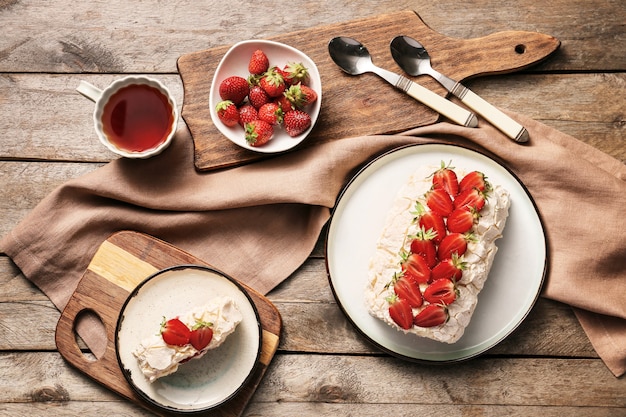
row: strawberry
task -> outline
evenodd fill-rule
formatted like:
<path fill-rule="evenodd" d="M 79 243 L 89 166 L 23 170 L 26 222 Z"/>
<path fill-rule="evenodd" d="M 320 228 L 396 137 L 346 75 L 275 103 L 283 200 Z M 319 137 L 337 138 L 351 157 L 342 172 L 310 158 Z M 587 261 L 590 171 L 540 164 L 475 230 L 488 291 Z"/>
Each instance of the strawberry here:
<path fill-rule="evenodd" d="M 469 189 L 476 188 L 481 191 L 487 191 L 487 192 L 491 190 L 491 184 L 486 180 L 486 176 L 481 172 L 477 171 L 474 171 L 469 173 L 464 177 L 461 180 L 459 184 L 459 194 Z"/>
<path fill-rule="evenodd" d="M 285 82 L 283 77 L 274 67 L 269 69 L 264 73 L 262 77 L 259 81 L 259 85 L 266 91 L 269 96 L 274 98 L 282 95 L 286 88 Z"/>
<path fill-rule="evenodd" d="M 406 330 L 411 328 L 413 324 L 413 319 L 412 310 L 407 300 L 400 298 L 395 294 L 394 294 L 386 298 L 390 305 L 388 310 L 391 318 L 401 328 Z"/>
<path fill-rule="evenodd" d="M 413 325 L 420 327 L 432 327 L 440 325 L 446 323 L 449 317 L 448 311 L 446 306 L 438 304 L 429 304 L 421 311 L 416 315 L 413 321 Z"/>
<path fill-rule="evenodd" d="M 432 174 L 433 179 L 432 180 L 433 186 L 436 188 L 443 188 L 451 197 L 455 197 L 459 192 L 459 185 L 456 173 L 453 171 L 454 167 L 450 167 L 448 163 L 447 167 L 442 160 L 441 163 L 441 168 Z"/>
<path fill-rule="evenodd" d="M 216 110 L 218 117 L 223 124 L 230 127 L 237 125 L 239 121 L 239 111 L 236 106 L 231 100 L 225 100 L 218 103 L 216 107 Z"/>
<path fill-rule="evenodd" d="M 254 147 L 262 146 L 268 142 L 272 139 L 274 133 L 272 125 L 271 125 L 265 121 L 257 119 L 250 122 L 245 125 L 245 138 L 248 144 Z"/>
<path fill-rule="evenodd" d="M 466 263 L 463 261 L 461 256 L 452 253 L 452 256 L 439 262 L 432 270 L 431 277 L 433 281 L 442 278 L 452 279 L 454 282 L 458 282 L 462 277 L 463 270 L 467 269 L 466 268 Z"/>
<path fill-rule="evenodd" d="M 455 208 L 469 207 L 473 207 L 476 211 L 480 211 L 484 207 L 486 199 L 486 195 L 484 191 L 482 191 L 477 188 L 470 188 L 460 193 L 455 199 L 453 203 Z"/>
<path fill-rule="evenodd" d="M 239 108 L 239 124 L 243 127 L 248 123 L 258 119 L 258 112 L 251 104 L 245 104 Z"/>
<path fill-rule="evenodd" d="M 287 98 L 292 104 L 296 108 L 301 109 L 315 102 L 318 96 L 316 92 L 311 88 L 305 85 L 299 83 L 289 87 L 284 94 Z"/>
<path fill-rule="evenodd" d="M 269 66 L 269 60 L 265 53 L 261 50 L 255 50 L 251 57 L 248 65 L 248 69 L 249 73 L 257 75 L 262 74 L 268 70 Z"/>
<path fill-rule="evenodd" d="M 301 63 L 297 62 L 288 62 L 282 70 L 286 82 L 291 85 L 295 84 L 300 83 L 306 84 L 308 80 L 309 76 L 309 72 L 307 68 Z"/>
<path fill-rule="evenodd" d="M 423 227 L 421 227 L 413 238 L 410 247 L 412 253 L 418 254 L 424 258 L 428 266 L 432 268 L 437 262 L 437 250 L 433 239 L 437 234 L 431 229 L 427 230 Z"/>
<path fill-rule="evenodd" d="M 284 114 L 285 114 L 290 111 L 295 109 L 293 105 L 289 99 L 284 94 L 274 99 L 275 103 L 280 106 Z"/>
<path fill-rule="evenodd" d="M 420 227 L 424 228 L 427 231 L 431 230 L 436 234 L 433 238 L 434 244 L 439 244 L 446 235 L 447 233 L 443 217 L 433 212 L 429 211 L 418 201 L 415 205 L 415 210 L 411 213 L 416 215 L 416 219 Z"/>
<path fill-rule="evenodd" d="M 479 216 L 475 209 L 471 207 L 462 207 L 456 209 L 448 216 L 447 221 L 447 228 L 449 232 L 454 233 L 464 233 L 469 231 L 473 226 L 475 221 Z"/>
<path fill-rule="evenodd" d="M 450 196 L 444 189 L 438 188 L 433 188 L 425 194 L 426 202 L 427 206 L 434 212 L 446 218 L 452 211 L 454 209 L 452 200 Z"/>
<path fill-rule="evenodd" d="M 213 329 L 210 327 L 214 325 L 209 322 L 198 321 L 192 328 L 190 333 L 189 342 L 195 349 L 199 351 L 203 349 L 208 346 L 211 341 L 213 337 Z"/>
<path fill-rule="evenodd" d="M 181 321 L 177 318 L 175 318 L 168 320 L 164 317 L 161 326 L 160 333 L 165 343 L 169 345 L 183 346 L 189 343 L 190 333 L 191 333 L 188 327 Z"/>
<path fill-rule="evenodd" d="M 287 112 L 284 116 L 283 120 L 284 126 L 285 131 L 292 137 L 298 136 L 305 131 L 310 127 L 312 122 L 309 114 L 303 111 L 299 110 L 293 110 Z"/>
<path fill-rule="evenodd" d="M 466 252 L 467 248 L 468 241 L 473 241 L 474 239 L 473 234 L 450 233 L 443 239 L 439 246 L 437 250 L 437 255 L 439 259 L 444 259 L 451 258 L 453 254 L 460 256 Z"/>
<path fill-rule="evenodd" d="M 455 301 L 458 294 L 454 282 L 446 278 L 442 278 L 434 281 L 424 290 L 423 299 L 432 304 L 443 304 L 448 305 Z"/>
<path fill-rule="evenodd" d="M 419 284 L 429 283 L 431 276 L 431 271 L 425 259 L 421 256 L 417 254 L 408 253 L 404 251 L 400 252 L 401 260 L 401 268 L 404 274 L 411 277 Z"/>
<path fill-rule="evenodd" d="M 222 100 L 228 100 L 232 101 L 236 105 L 240 105 L 244 100 L 248 94 L 249 90 L 249 86 L 247 81 L 245 78 L 238 76 L 231 76 L 221 81 L 219 88 L 219 94 Z"/>
<path fill-rule="evenodd" d="M 282 109 L 275 103 L 272 102 L 262 105 L 258 111 L 258 119 L 263 120 L 272 125 L 280 125 L 283 121 L 283 114 Z"/>
<path fill-rule="evenodd" d="M 419 285 L 413 278 L 407 275 L 401 273 L 399 274 L 395 274 L 391 283 L 393 286 L 394 293 L 400 298 L 406 300 L 412 308 L 417 308 L 422 306 L 423 300 Z"/>
<path fill-rule="evenodd" d="M 265 104 L 270 102 L 271 99 L 264 89 L 258 85 L 251 86 L 248 94 L 248 98 L 251 105 L 258 110 L 261 107 Z"/>

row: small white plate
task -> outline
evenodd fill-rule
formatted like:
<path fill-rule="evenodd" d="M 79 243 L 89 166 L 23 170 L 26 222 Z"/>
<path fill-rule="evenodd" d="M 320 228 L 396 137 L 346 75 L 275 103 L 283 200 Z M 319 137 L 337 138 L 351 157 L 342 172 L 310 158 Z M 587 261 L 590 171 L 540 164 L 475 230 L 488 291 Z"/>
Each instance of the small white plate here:
<path fill-rule="evenodd" d="M 125 377 L 134 390 L 148 402 L 166 410 L 181 413 L 192 413 L 209 410 L 232 398 L 245 384 L 251 376 L 260 357 L 262 332 L 258 312 L 248 293 L 231 278 L 213 269 L 196 265 L 181 265 L 157 272 L 139 285 L 129 296 L 119 316 L 116 332 L 116 346 L 118 361 Z M 171 318 L 204 304 L 216 296 L 229 296 L 234 299 L 243 319 L 234 332 L 218 348 L 211 350 L 200 359 L 194 359 L 182 364 L 176 372 L 150 383 L 140 370 L 137 360 L 132 353 L 141 340 L 158 332 L 163 317 Z"/>
<path fill-rule="evenodd" d="M 390 152 L 376 159 L 359 172 L 344 189 L 333 212 L 326 239 L 326 255 L 329 280 L 337 302 L 348 318 L 364 336 L 381 349 L 403 359 L 432 362 L 450 362 L 464 360 L 478 355 L 493 347 L 509 335 L 526 317 L 539 295 L 546 271 L 547 259 L 547 245 L 541 220 L 531 197 L 521 182 L 506 168 L 484 155 L 468 149 L 451 145 L 423 144 L 404 147 Z M 496 242 L 499 249 L 471 320 L 462 337 L 453 345 L 398 331 L 368 313 L 364 298 L 369 262 L 383 227 L 388 212 L 400 187 L 420 165 L 438 166 L 441 161 L 452 161 L 452 166 L 462 166 L 481 171 L 495 184 L 500 184 L 511 193 L 511 205 L 503 237 Z"/>
<path fill-rule="evenodd" d="M 282 43 L 265 40 L 248 40 L 237 43 L 229 49 L 220 62 L 215 72 L 211 87 L 209 102 L 211 118 L 214 124 L 222 134 L 234 143 L 246 149 L 261 153 L 277 153 L 289 150 L 302 142 L 308 135 L 313 128 L 318 118 L 321 106 L 322 96 L 322 88 L 320 75 L 316 65 L 307 55 L 292 47 Z M 225 126 L 217 117 L 216 106 L 222 100 L 219 94 L 219 86 L 222 81 L 230 76 L 237 75 L 247 79 L 249 75 L 248 64 L 253 52 L 260 48 L 267 56 L 271 65 L 282 67 L 289 62 L 301 62 L 309 71 L 309 79 L 308 84 L 318 95 L 318 99 L 307 110 L 312 119 L 311 127 L 301 134 L 295 137 L 290 137 L 283 128 L 275 127 L 275 133 L 273 139 L 263 146 L 255 147 L 251 146 L 246 142 L 243 128 L 239 125 L 232 127 Z"/>

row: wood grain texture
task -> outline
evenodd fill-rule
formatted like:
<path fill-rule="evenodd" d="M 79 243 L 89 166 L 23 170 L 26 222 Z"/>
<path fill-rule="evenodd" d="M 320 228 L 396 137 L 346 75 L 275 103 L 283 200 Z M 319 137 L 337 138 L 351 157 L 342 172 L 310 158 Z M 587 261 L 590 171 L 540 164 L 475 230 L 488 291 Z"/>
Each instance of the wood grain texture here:
<path fill-rule="evenodd" d="M 334 36 L 347 36 L 357 39 L 368 48 L 376 65 L 398 73 L 402 73 L 394 62 L 389 51 L 389 43 L 395 34 L 404 34 L 419 39 L 430 52 L 434 68 L 459 81 L 472 77 L 522 70 L 545 59 L 557 50 L 560 42 L 552 36 L 536 33 L 516 31 L 502 32 L 471 40 L 457 39 L 444 36 L 432 30 L 415 12 L 407 11 L 351 21 L 284 34 L 269 39 L 287 44 L 300 50 L 310 57 L 317 65 L 322 80 L 322 105 L 319 118 L 310 135 L 298 148 L 365 134 L 390 134 L 433 123 L 440 119 L 437 113 L 389 85 L 385 81 L 370 73 L 355 77 L 342 72 L 329 58 L 327 44 Z M 222 135 L 213 124 L 207 104 L 214 73 L 221 59 L 231 46 L 226 46 L 187 54 L 178 58 L 178 67 L 184 86 L 182 116 L 191 132 L 195 147 L 195 167 L 201 171 L 233 166 L 258 160 L 270 156 L 238 147 Z M 446 90 L 430 77 L 419 77 L 418 83 L 442 95 L 446 96 Z"/>

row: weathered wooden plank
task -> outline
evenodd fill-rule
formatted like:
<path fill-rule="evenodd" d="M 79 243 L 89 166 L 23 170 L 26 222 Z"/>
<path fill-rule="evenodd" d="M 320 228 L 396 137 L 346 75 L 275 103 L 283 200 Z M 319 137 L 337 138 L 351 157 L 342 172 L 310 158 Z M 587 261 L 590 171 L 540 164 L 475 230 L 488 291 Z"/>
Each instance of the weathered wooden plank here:
<path fill-rule="evenodd" d="M 177 2 L 146 1 L 133 5 L 133 12 L 128 14 L 127 3 L 120 0 L 73 3 L 69 8 L 64 0 L 45 2 L 4 2 L 0 20 L 4 35 L 0 41 L 0 72 L 175 72 L 176 58 L 185 53 L 233 43 L 240 40 L 274 36 L 287 32 L 398 11 L 411 10 L 418 12 L 429 26 L 448 37 L 473 38 L 499 31 L 510 30 L 538 31 L 557 37 L 563 42 L 557 59 L 543 64 L 542 69 L 561 70 L 625 69 L 626 63 L 622 44 L 626 14 L 621 0 L 577 1 L 559 0 L 539 5 L 533 0 L 522 0 L 512 3 L 491 0 L 473 1 L 470 7 L 460 7 L 457 1 L 445 0 L 434 3 L 406 1 L 364 3 L 353 0 L 324 0 L 289 10 L 290 16 L 276 19 L 275 14 L 251 13 L 247 2 L 233 2 L 225 9 L 214 2 L 189 0 Z M 265 0 L 254 3 L 260 9 L 272 7 L 272 2 Z"/>

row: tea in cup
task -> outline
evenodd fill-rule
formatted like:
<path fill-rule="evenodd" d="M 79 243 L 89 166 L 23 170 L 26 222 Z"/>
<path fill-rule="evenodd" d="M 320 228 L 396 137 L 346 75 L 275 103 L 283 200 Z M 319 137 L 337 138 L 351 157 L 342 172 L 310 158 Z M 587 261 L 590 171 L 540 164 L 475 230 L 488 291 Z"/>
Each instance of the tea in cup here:
<path fill-rule="evenodd" d="M 157 80 L 151 78 L 139 76 L 130 76 L 115 81 L 105 89 L 101 90 L 82 80 L 76 90 L 96 103 L 93 117 L 95 129 L 99 139 L 108 149 L 117 154 L 129 158 L 147 158 L 158 154 L 169 145 L 175 133 L 178 120 L 178 112 L 174 99 L 168 89 Z"/>

